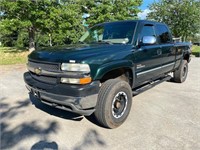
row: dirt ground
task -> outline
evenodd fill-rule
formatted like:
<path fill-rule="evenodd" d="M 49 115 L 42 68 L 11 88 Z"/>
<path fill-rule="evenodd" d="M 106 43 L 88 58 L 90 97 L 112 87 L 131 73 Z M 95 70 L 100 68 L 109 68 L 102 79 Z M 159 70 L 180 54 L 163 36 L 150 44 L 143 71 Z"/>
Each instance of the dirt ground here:
<path fill-rule="evenodd" d="M 15 149 L 19 150 L 36 149 L 52 149 L 75 150 L 102 149 L 115 150 L 119 149 L 158 150 L 162 149 L 171 150 L 200 150 L 200 58 L 193 58 L 189 66 L 189 72 L 187 80 L 183 84 L 179 84 L 170 82 L 165 82 L 137 96 L 133 97 L 132 109 L 128 118 L 124 124 L 118 128 L 112 130 L 103 128 L 98 125 L 92 117 L 88 118 L 47 106 L 41 103 L 37 99 L 29 98 L 28 91 L 25 87 L 23 79 L 23 74 L 26 70 L 25 65 L 0 66 L 0 118 L 1 122 L 0 135 L 0 149 Z"/>

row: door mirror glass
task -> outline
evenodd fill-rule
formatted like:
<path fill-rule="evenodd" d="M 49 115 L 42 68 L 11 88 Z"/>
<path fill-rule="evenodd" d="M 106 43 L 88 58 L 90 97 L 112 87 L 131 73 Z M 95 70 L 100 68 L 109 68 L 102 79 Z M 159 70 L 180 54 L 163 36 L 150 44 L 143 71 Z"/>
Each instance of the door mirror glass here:
<path fill-rule="evenodd" d="M 156 38 L 153 36 L 144 36 L 142 39 L 142 44 L 149 45 L 155 44 L 156 42 Z"/>

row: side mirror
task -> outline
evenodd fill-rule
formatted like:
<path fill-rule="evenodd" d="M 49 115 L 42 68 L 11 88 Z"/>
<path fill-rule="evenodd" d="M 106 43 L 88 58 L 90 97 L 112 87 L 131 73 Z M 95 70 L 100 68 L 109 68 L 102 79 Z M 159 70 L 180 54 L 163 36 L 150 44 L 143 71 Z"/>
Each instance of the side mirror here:
<path fill-rule="evenodd" d="M 156 38 L 153 36 L 144 36 L 142 39 L 142 44 L 147 45 L 151 45 L 156 43 Z"/>

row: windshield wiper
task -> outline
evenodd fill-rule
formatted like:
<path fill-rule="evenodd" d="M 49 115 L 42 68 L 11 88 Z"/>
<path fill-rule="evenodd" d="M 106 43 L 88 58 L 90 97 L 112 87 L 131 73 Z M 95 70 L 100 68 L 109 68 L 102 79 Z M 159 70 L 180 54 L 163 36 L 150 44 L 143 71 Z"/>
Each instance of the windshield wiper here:
<path fill-rule="evenodd" d="M 78 41 L 78 43 L 83 44 L 88 44 L 82 41 Z"/>
<path fill-rule="evenodd" d="M 99 40 L 96 42 L 100 43 L 113 45 L 113 43 L 109 41 Z"/>

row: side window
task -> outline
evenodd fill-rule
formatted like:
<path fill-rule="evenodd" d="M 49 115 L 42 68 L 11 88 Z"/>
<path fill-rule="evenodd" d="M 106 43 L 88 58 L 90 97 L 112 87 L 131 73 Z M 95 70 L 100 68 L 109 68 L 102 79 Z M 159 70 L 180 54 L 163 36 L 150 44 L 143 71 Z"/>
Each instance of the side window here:
<path fill-rule="evenodd" d="M 156 33 L 158 37 L 158 39 L 161 44 L 170 43 L 171 41 L 171 39 L 169 31 L 165 25 L 156 25 Z"/>
<path fill-rule="evenodd" d="M 155 34 L 154 29 L 152 25 L 146 25 L 144 26 L 143 27 L 141 33 L 141 37 L 140 35 L 141 38 L 145 36 L 155 36 Z"/>
<path fill-rule="evenodd" d="M 154 26 L 152 25 L 144 25 L 141 31 L 140 36 L 140 40 L 139 41 L 141 42 L 143 37 L 146 36 L 155 36 Z"/>

